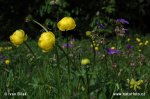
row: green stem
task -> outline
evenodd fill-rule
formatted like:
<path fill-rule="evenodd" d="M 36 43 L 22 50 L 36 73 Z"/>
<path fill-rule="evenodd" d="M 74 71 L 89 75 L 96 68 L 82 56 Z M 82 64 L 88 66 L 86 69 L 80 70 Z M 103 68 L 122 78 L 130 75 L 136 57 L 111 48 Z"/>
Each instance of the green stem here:
<path fill-rule="evenodd" d="M 111 99 L 113 99 L 114 95 L 113 95 L 116 91 L 116 84 L 115 87 L 111 97 Z"/>
<path fill-rule="evenodd" d="M 87 95 L 87 99 L 90 99 L 90 95 L 89 86 L 89 79 L 90 81 L 89 76 L 89 72 L 88 74 L 89 70 L 89 67 L 87 65 L 86 72 L 86 89 Z"/>
<path fill-rule="evenodd" d="M 11 72 L 6 68 L 2 68 L 4 71 L 9 72 Z"/>
<path fill-rule="evenodd" d="M 27 43 L 28 42 L 24 42 L 24 43 L 31 53 L 35 58 L 36 56 L 31 48 Z"/>
<path fill-rule="evenodd" d="M 67 62 L 68 68 L 68 86 L 69 90 L 68 90 L 70 94 L 70 86 L 71 74 L 71 70 L 70 63 L 70 59 L 68 59 L 68 64 Z M 67 53 L 69 56 L 69 39 L 67 31 L 65 31 L 67 38 Z"/>
<path fill-rule="evenodd" d="M 56 44 L 56 45 L 63 53 L 67 59 L 68 61 L 70 59 L 68 55 L 67 54 L 60 45 Z M 75 66 L 74 62 L 71 60 L 69 61 Z"/>
<path fill-rule="evenodd" d="M 37 24 L 41 27 L 47 32 L 49 31 L 41 24 L 37 21 L 36 20 L 32 20 L 33 22 Z"/>
<path fill-rule="evenodd" d="M 92 44 L 93 48 L 92 46 L 93 50 L 93 64 L 94 62 L 93 69 L 96 64 L 96 53 L 94 44 L 91 37 L 90 40 Z"/>
<path fill-rule="evenodd" d="M 70 61 L 74 66 L 75 66 L 72 60 L 71 60 L 70 59 L 66 52 L 65 52 L 61 46 L 56 43 L 56 45 L 64 54 L 68 61 L 70 60 Z M 68 88 L 70 87 L 70 75 L 71 77 L 70 73 L 71 73 L 70 63 L 68 62 L 67 66 L 68 64 L 68 77 L 69 75 L 68 80 Z M 71 92 L 67 93 L 69 94 Z M 71 91 L 69 90 L 69 88 L 68 91 Z"/>
<path fill-rule="evenodd" d="M 58 66 L 57 71 L 57 80 L 58 92 L 58 98 L 61 98 L 61 92 L 60 83 L 61 85 L 60 76 L 60 70 L 61 70 L 60 66 L 59 55 L 57 47 L 56 48 L 57 63 L 57 68 Z"/>

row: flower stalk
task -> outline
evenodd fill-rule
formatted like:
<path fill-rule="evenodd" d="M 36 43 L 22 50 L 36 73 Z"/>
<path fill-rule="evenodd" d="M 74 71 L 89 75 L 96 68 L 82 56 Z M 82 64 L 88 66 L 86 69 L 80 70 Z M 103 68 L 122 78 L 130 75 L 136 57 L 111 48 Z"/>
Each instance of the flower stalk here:
<path fill-rule="evenodd" d="M 34 57 L 35 59 L 36 56 L 30 46 L 29 46 L 27 42 L 24 42 L 25 45 L 29 50 Z"/>
<path fill-rule="evenodd" d="M 32 20 L 33 22 L 37 24 L 41 27 L 47 32 L 49 31 L 41 24 L 37 21 L 36 20 Z"/>

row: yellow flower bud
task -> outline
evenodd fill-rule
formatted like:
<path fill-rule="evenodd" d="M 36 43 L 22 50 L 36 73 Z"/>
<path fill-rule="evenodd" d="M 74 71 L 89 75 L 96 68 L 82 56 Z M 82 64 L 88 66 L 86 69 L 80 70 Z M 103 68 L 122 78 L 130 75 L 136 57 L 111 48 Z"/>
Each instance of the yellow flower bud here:
<path fill-rule="evenodd" d="M 8 59 L 6 59 L 5 62 L 6 65 L 9 65 L 10 64 L 10 60 Z"/>
<path fill-rule="evenodd" d="M 128 38 L 127 40 L 129 43 L 130 39 L 130 38 Z"/>
<path fill-rule="evenodd" d="M 147 39 L 144 44 L 145 45 L 147 45 L 149 42 Z"/>
<path fill-rule="evenodd" d="M 20 29 L 21 30 L 16 30 L 10 37 L 10 41 L 16 46 L 18 46 L 23 43 L 23 42 L 27 40 L 27 34 L 26 36 L 24 31 Z"/>
<path fill-rule="evenodd" d="M 86 36 L 89 37 L 91 36 L 92 32 L 90 31 L 86 31 Z"/>
<path fill-rule="evenodd" d="M 47 52 L 51 50 L 52 50 L 53 47 L 55 43 L 55 35 L 50 31 L 46 32 L 43 32 L 40 37 L 38 41 L 38 46 L 44 51 L 42 52 Z"/>
<path fill-rule="evenodd" d="M 142 46 L 144 44 L 141 42 L 140 41 L 139 46 Z"/>
<path fill-rule="evenodd" d="M 139 42 L 142 40 L 140 38 L 136 38 L 136 41 Z"/>
<path fill-rule="evenodd" d="M 95 47 L 95 50 L 98 51 L 100 49 L 97 47 Z"/>
<path fill-rule="evenodd" d="M 97 48 L 99 45 L 100 44 L 96 44 Z"/>
<path fill-rule="evenodd" d="M 58 29 L 62 31 L 64 31 L 73 30 L 76 26 L 76 24 L 73 18 L 71 17 L 65 17 L 61 19 L 57 24 Z"/>
<path fill-rule="evenodd" d="M 7 47 L 7 50 L 12 50 L 12 49 L 11 45 L 10 47 Z"/>
<path fill-rule="evenodd" d="M 87 58 L 85 58 L 81 60 L 81 65 L 86 65 L 90 63 L 90 60 Z"/>
<path fill-rule="evenodd" d="M 111 47 L 111 49 L 115 49 L 115 47 Z"/>
<path fill-rule="evenodd" d="M 3 50 L 3 47 L 0 47 L 0 52 L 4 51 Z"/>

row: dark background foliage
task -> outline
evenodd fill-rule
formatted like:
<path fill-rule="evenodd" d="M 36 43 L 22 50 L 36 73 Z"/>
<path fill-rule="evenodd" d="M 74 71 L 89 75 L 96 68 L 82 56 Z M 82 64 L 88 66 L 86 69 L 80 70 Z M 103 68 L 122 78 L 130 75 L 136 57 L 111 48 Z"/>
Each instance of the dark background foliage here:
<path fill-rule="evenodd" d="M 58 20 L 65 16 L 72 16 L 76 21 L 78 25 L 77 26 L 76 31 L 81 33 L 81 34 L 88 30 L 92 30 L 95 26 L 97 21 L 107 25 L 112 22 L 112 19 L 123 18 L 129 20 L 130 24 L 129 26 L 133 29 L 135 29 L 144 33 L 148 33 L 149 31 L 149 24 L 148 20 L 150 16 L 149 10 L 150 8 L 150 1 L 148 0 L 0 0 L 0 39 L 8 39 L 9 35 L 13 33 L 15 30 L 20 28 L 25 30 L 31 37 L 35 37 L 38 33 L 41 28 L 32 23 L 26 23 L 24 18 L 30 14 L 34 17 L 33 18 L 40 22 L 46 26 L 51 29 L 56 29 L 56 24 Z"/>

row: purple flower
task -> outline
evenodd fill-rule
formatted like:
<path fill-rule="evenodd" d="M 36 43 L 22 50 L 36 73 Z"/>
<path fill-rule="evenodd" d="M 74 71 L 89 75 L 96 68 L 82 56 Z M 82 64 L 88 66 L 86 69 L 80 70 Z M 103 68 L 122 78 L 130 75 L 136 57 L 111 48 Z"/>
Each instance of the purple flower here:
<path fill-rule="evenodd" d="M 134 47 L 131 45 L 127 45 L 126 49 L 127 48 L 128 49 L 132 49 Z"/>
<path fill-rule="evenodd" d="M 129 30 L 124 28 L 122 30 L 126 32 Z"/>
<path fill-rule="evenodd" d="M 62 46 L 62 48 L 67 48 L 68 45 L 68 48 L 72 48 L 74 46 L 72 44 L 68 43 L 64 43 Z"/>
<path fill-rule="evenodd" d="M 106 26 L 102 24 L 101 24 L 98 22 L 95 23 L 97 24 L 99 28 L 104 29 L 106 29 Z"/>
<path fill-rule="evenodd" d="M 109 48 L 108 51 L 109 56 L 110 55 L 119 53 L 120 51 L 116 49 L 113 49 Z"/>
<path fill-rule="evenodd" d="M 119 22 L 123 24 L 129 24 L 129 22 L 127 20 L 120 18 L 115 21 L 118 22 Z"/>

